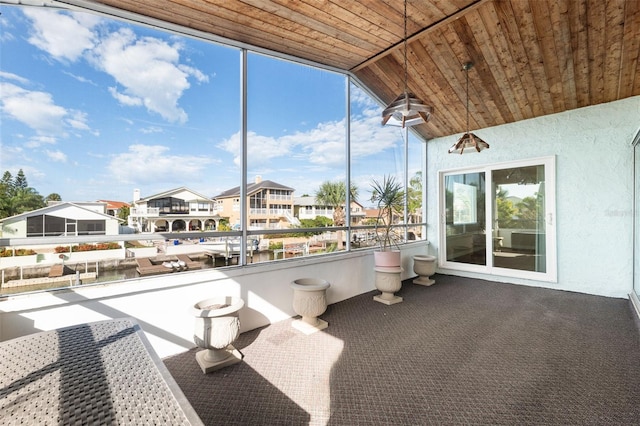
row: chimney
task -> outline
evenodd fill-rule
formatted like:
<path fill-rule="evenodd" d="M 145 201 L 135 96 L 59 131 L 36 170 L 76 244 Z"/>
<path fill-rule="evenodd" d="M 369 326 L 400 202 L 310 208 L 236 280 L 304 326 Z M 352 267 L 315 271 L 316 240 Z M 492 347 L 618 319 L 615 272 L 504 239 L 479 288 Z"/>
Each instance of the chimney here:
<path fill-rule="evenodd" d="M 262 176 L 260 175 L 256 175 L 255 179 L 255 183 L 257 184 L 262 182 Z"/>
<path fill-rule="evenodd" d="M 133 194 L 133 202 L 136 203 L 140 198 L 140 189 L 134 189 Z"/>

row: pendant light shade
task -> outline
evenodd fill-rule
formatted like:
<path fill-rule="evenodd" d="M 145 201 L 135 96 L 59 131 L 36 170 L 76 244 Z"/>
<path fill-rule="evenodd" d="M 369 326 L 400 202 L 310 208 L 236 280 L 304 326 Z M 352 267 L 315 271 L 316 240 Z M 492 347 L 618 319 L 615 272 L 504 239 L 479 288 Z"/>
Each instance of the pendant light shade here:
<path fill-rule="evenodd" d="M 462 135 L 456 143 L 449 148 L 448 153 L 457 153 L 462 154 L 466 152 L 480 152 L 484 149 L 490 148 L 489 144 L 476 135 L 469 131 L 469 80 L 468 71 L 472 68 L 473 64 L 471 61 L 464 64 L 463 69 L 466 73 L 466 108 L 467 116 L 466 120 L 467 126 L 467 132 Z"/>
<path fill-rule="evenodd" d="M 400 123 L 402 127 L 425 123 L 429 120 L 432 110 L 432 108 L 419 99 L 412 93 L 408 91 L 407 43 L 407 1 L 404 1 L 404 92 L 392 101 L 382 112 L 382 125 L 385 125 L 393 118 L 392 124 Z"/>
<path fill-rule="evenodd" d="M 463 134 L 457 142 L 449 148 L 448 153 L 458 153 L 460 154 L 472 152 L 480 152 L 484 149 L 490 148 L 489 144 L 476 135 L 468 132 Z"/>
<path fill-rule="evenodd" d="M 396 99 L 385 108 L 382 114 L 383 118 L 382 125 L 385 125 L 392 118 L 402 123 L 402 127 L 428 122 L 431 114 L 432 108 L 413 95 L 413 93 L 405 92 L 399 95 Z"/>

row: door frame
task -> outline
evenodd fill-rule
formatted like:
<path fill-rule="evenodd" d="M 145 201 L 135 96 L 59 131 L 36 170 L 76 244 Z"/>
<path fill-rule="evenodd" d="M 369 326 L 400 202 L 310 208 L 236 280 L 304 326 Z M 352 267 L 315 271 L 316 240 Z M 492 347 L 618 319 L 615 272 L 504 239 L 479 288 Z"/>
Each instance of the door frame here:
<path fill-rule="evenodd" d="M 632 263 L 632 288 L 629 297 L 636 314 L 636 321 L 640 321 L 640 229 L 640 190 L 638 187 L 640 184 L 640 128 L 631 143 L 633 150 L 633 202 L 633 222 L 632 220 L 633 236 Z"/>
<path fill-rule="evenodd" d="M 438 172 L 438 264 L 439 268 L 459 271 L 474 272 L 498 276 L 510 277 L 552 282 L 557 282 L 557 251 L 556 228 L 556 156 L 551 156 L 472 166 L 461 168 L 442 170 Z M 543 165 L 545 169 L 545 230 L 546 252 L 546 272 L 537 272 L 497 267 L 493 266 L 493 257 L 488 255 L 486 265 L 469 264 L 465 263 L 448 261 L 446 251 L 447 230 L 445 209 L 446 203 L 445 176 L 469 173 L 485 173 L 485 229 L 492 230 L 494 212 L 492 207 L 494 202 L 492 171 L 496 170 L 523 167 Z M 493 243 L 492 232 L 487 232 L 486 243 L 487 253 L 491 253 Z"/>

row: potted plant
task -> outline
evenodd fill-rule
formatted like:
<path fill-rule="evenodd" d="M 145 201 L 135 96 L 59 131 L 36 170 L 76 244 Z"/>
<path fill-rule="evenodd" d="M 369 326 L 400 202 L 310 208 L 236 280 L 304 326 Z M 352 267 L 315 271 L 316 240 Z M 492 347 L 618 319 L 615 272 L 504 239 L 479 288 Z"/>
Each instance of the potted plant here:
<path fill-rule="evenodd" d="M 378 211 L 376 222 L 376 236 L 379 246 L 379 250 L 374 253 L 374 257 L 376 266 L 389 267 L 400 267 L 400 253 L 397 249 L 397 235 L 392 227 L 394 216 L 402 213 L 404 206 L 404 191 L 402 185 L 398 182 L 394 176 L 390 176 L 384 175 L 382 181 L 374 180 L 371 182 L 372 192 L 371 201 L 375 204 Z M 392 250 L 395 246 L 396 250 Z"/>

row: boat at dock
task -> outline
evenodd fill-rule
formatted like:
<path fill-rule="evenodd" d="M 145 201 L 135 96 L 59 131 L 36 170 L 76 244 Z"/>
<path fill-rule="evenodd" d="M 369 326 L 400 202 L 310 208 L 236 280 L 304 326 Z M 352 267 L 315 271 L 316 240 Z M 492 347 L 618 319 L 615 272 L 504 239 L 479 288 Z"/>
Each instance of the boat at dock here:
<path fill-rule="evenodd" d="M 189 269 L 201 269 L 202 267 L 201 263 L 194 261 L 187 255 L 178 255 L 174 258 L 136 258 L 137 271 L 140 276 L 152 275 L 182 271 Z"/>

